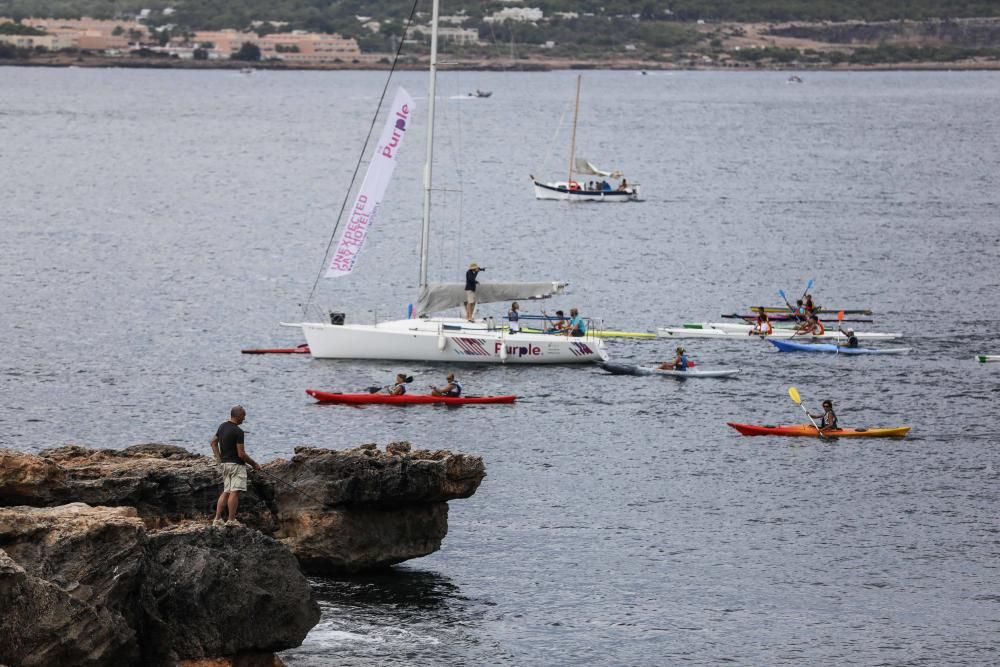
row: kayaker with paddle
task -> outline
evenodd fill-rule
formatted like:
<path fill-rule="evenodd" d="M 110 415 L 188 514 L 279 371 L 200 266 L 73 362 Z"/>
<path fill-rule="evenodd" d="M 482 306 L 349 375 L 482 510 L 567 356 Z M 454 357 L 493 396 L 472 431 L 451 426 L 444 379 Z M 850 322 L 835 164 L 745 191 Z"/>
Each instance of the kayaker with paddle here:
<path fill-rule="evenodd" d="M 412 380 L 412 377 L 408 377 L 403 372 L 396 375 L 396 381 L 393 385 L 385 387 L 387 394 L 396 396 L 406 394 L 406 384 Z"/>
<path fill-rule="evenodd" d="M 849 328 L 845 331 L 841 328 L 838 327 L 838 330 L 847 337 L 847 342 L 842 344 L 838 343 L 838 344 L 848 348 L 858 348 L 859 344 L 858 339 L 853 329 Z"/>
<path fill-rule="evenodd" d="M 825 332 L 825 326 L 820 322 L 815 314 L 811 314 L 806 322 L 797 328 L 793 336 L 805 335 L 822 336 Z"/>
<path fill-rule="evenodd" d="M 822 414 L 810 415 L 814 419 L 819 418 L 821 419 L 819 427 L 822 432 L 839 430 L 838 420 L 833 408 L 832 401 L 826 399 L 822 404 L 824 412 Z"/>
<path fill-rule="evenodd" d="M 748 333 L 748 335 L 756 335 L 765 336 L 773 333 L 773 328 L 768 315 L 764 307 L 762 305 L 758 310 L 758 315 L 755 323 L 753 327 Z"/>
<path fill-rule="evenodd" d="M 689 362 L 683 347 L 676 347 L 676 356 L 673 362 L 670 363 L 666 362 L 662 363 L 659 367 L 660 370 L 664 370 L 687 371 Z"/>
<path fill-rule="evenodd" d="M 449 373 L 446 378 L 448 383 L 447 385 L 441 388 L 431 386 L 431 394 L 434 396 L 440 396 L 457 397 L 461 396 L 462 390 L 462 386 L 455 378 L 454 373 Z"/>
<path fill-rule="evenodd" d="M 811 316 L 816 314 L 817 309 L 813 303 L 813 299 L 811 294 L 805 294 L 805 302 L 803 305 L 804 310 L 807 317 Z"/>

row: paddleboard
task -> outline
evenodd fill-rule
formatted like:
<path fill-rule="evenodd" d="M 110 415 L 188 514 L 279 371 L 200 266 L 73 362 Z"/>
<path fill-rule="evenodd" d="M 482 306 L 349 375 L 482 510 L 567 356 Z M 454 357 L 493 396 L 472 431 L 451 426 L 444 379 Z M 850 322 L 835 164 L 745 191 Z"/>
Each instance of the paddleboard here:
<path fill-rule="evenodd" d="M 442 404 L 451 405 L 513 403 L 516 399 L 515 395 L 493 396 L 468 396 L 452 397 L 414 394 L 392 395 L 380 393 L 356 393 L 352 394 L 344 393 L 326 392 L 307 388 L 306 393 L 322 403 L 361 404 Z"/>
<path fill-rule="evenodd" d="M 908 354 L 912 348 L 887 348 L 883 349 L 865 348 L 852 348 L 826 343 L 807 343 L 777 339 L 767 340 L 781 352 L 791 352 L 798 351 L 832 353 L 848 355 L 871 355 L 894 354 Z"/>
<path fill-rule="evenodd" d="M 784 425 L 780 426 L 742 424 L 729 422 L 729 426 L 746 436 L 758 436 L 765 435 L 803 437 L 819 437 L 816 427 L 811 424 Z M 849 437 L 905 437 L 912 427 L 906 426 L 901 427 L 875 428 L 849 428 L 823 432 L 823 436 L 832 438 Z"/>
<path fill-rule="evenodd" d="M 978 355 L 977 360 L 982 363 L 996 362 L 1000 362 L 1000 355 Z"/>

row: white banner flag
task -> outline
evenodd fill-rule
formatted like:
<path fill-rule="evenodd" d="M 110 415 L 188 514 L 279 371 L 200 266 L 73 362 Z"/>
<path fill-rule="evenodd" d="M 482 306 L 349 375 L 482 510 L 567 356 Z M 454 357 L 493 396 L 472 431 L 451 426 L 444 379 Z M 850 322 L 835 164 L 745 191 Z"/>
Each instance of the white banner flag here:
<path fill-rule="evenodd" d="M 394 169 L 402 142 L 411 123 L 411 117 L 414 107 L 413 98 L 400 86 L 395 96 L 386 123 L 349 217 L 348 222 L 337 245 L 325 277 L 339 277 L 350 273 L 363 247 L 370 228 L 375 223 L 381 208 L 384 195 Z"/>

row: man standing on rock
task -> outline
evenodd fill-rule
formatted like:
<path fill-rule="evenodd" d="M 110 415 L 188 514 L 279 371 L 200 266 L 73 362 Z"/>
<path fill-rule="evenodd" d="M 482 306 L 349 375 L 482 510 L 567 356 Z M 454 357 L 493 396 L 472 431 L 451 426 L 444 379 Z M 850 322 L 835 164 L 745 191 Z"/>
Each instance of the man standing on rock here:
<path fill-rule="evenodd" d="M 257 469 L 261 467 L 244 450 L 244 432 L 239 426 L 245 420 L 246 412 L 242 406 L 237 405 L 231 409 L 231 416 L 229 420 L 221 424 L 211 441 L 211 445 L 216 462 L 222 463 L 224 489 L 218 500 L 213 525 L 223 525 L 221 516 L 224 507 L 228 507 L 228 523 L 238 525 L 236 518 L 239 501 L 239 492 L 247 490 L 247 480 L 246 463 Z"/>

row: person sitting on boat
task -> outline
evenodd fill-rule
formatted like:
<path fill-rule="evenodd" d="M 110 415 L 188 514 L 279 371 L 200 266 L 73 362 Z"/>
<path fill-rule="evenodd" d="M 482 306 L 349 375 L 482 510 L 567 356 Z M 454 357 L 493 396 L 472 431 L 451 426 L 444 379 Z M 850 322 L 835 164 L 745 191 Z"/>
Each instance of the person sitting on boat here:
<path fill-rule="evenodd" d="M 849 328 L 845 331 L 841 328 L 838 327 L 839 331 L 847 337 L 847 342 L 842 345 L 849 348 L 856 348 L 859 346 L 858 339 L 853 329 Z"/>
<path fill-rule="evenodd" d="M 627 179 L 623 177 L 622 180 L 617 189 L 618 192 L 627 192 L 628 190 L 628 186 Z"/>
<path fill-rule="evenodd" d="M 605 180 L 604 179 L 601 183 L 601 187 L 600 189 L 605 192 L 609 192 L 612 190 L 610 184 Z"/>
<path fill-rule="evenodd" d="M 396 396 L 406 394 L 406 383 L 413 378 L 408 378 L 403 372 L 396 375 L 396 382 L 392 385 L 386 387 L 387 394 Z"/>
<path fill-rule="evenodd" d="M 793 336 L 802 335 L 822 336 L 825 332 L 825 327 L 815 314 L 811 314 L 804 323 L 797 328 Z"/>
<path fill-rule="evenodd" d="M 833 409 L 832 401 L 826 399 L 822 404 L 824 412 L 821 414 L 809 414 L 814 419 L 821 419 L 819 426 L 821 431 L 832 431 L 839 430 L 839 426 L 836 414 Z"/>
<path fill-rule="evenodd" d="M 571 308 L 570 313 L 570 321 L 566 329 L 566 335 L 577 337 L 582 337 L 586 335 L 587 327 L 583 318 L 578 314 L 578 310 L 575 308 Z"/>
<path fill-rule="evenodd" d="M 671 362 L 665 362 L 660 365 L 659 369 L 664 370 L 687 371 L 689 361 L 685 353 L 685 349 L 682 347 L 677 347 L 675 359 Z"/>
<path fill-rule="evenodd" d="M 448 373 L 447 378 L 448 385 L 440 388 L 431 385 L 431 395 L 438 396 L 457 397 L 461 396 L 462 390 L 462 386 L 455 378 L 454 373 Z"/>
<path fill-rule="evenodd" d="M 758 310 L 758 315 L 754 325 L 747 335 L 756 335 L 765 336 L 773 333 L 773 326 L 765 309 L 762 305 Z"/>
<path fill-rule="evenodd" d="M 546 333 L 561 333 L 565 331 L 567 327 L 567 323 L 563 310 L 557 310 L 555 314 L 557 318 L 553 321 L 548 318 L 547 313 L 543 310 L 543 315 L 550 324 L 549 328 L 546 331 Z"/>
<path fill-rule="evenodd" d="M 519 317 L 519 305 L 517 302 L 513 302 L 507 316 L 509 324 L 508 327 L 509 333 L 515 334 L 520 332 Z"/>

